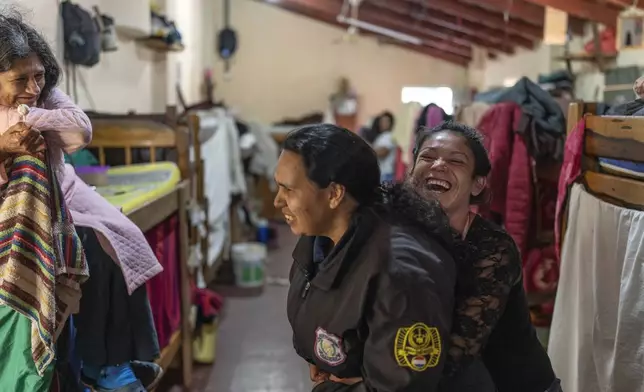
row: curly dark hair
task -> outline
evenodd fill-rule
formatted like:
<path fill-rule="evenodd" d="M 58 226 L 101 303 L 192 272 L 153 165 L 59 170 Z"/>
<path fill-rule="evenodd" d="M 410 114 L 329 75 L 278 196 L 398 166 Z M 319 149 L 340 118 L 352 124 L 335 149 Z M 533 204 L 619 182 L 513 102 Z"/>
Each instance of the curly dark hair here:
<path fill-rule="evenodd" d="M 491 162 L 487 150 L 484 145 L 484 136 L 477 130 L 469 126 L 451 121 L 446 121 L 431 129 L 423 127 L 417 131 L 416 139 L 413 151 L 413 161 L 412 172 L 417 161 L 421 148 L 427 139 L 438 133 L 447 131 L 456 133 L 464 138 L 474 157 L 474 168 L 473 177 L 487 177 L 492 169 Z M 482 204 L 488 202 L 490 198 L 489 190 L 487 188 L 477 196 L 471 196 L 470 200 L 471 204 Z"/>
<path fill-rule="evenodd" d="M 381 203 L 375 207 L 386 220 L 394 224 L 399 223 L 406 225 L 415 226 L 423 230 L 424 233 L 431 235 L 449 249 L 451 249 L 458 234 L 455 230 L 451 228 L 448 217 L 437 200 L 429 200 L 425 198 L 413 188 L 411 184 L 406 182 L 402 183 L 386 183 L 380 186 L 380 190 L 383 199 Z"/>
<path fill-rule="evenodd" d="M 58 84 L 60 80 L 62 72 L 61 68 L 54 55 L 49 45 L 41 34 L 22 20 L 21 15 L 17 12 L 9 12 L 5 11 L 0 16 L 0 72 L 7 72 L 12 68 L 16 60 L 25 58 L 34 53 L 38 56 L 45 70 L 45 84 L 40 95 L 39 102 L 46 100 L 51 92 Z"/>
<path fill-rule="evenodd" d="M 356 201 L 360 207 L 372 208 L 387 221 L 394 224 L 398 223 L 420 227 L 426 233 L 434 236 L 446 245 L 450 245 L 453 234 L 449 224 L 449 220 L 438 201 L 425 199 L 408 184 L 381 184 L 378 161 L 374 151 L 365 140 L 355 133 L 331 124 L 318 124 L 305 126 L 290 132 L 284 142 L 284 149 L 301 156 L 309 179 L 321 188 L 326 188 L 333 182 L 344 186 L 346 190 Z"/>

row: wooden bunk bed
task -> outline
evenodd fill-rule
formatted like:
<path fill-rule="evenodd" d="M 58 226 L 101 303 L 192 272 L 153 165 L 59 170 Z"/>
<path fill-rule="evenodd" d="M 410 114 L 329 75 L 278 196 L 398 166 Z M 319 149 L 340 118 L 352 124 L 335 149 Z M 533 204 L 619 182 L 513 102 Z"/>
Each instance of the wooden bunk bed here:
<path fill-rule="evenodd" d="M 605 158 L 644 164 L 644 117 L 597 115 L 597 104 L 576 102 L 569 105 L 568 129 L 569 135 L 567 147 L 575 150 L 573 155 L 567 155 L 562 174 L 568 185 L 560 220 L 560 267 L 562 272 L 558 289 L 548 353 L 555 371 L 566 391 L 607 390 L 613 391 L 640 390 L 644 382 L 640 368 L 618 364 L 639 364 L 642 328 L 638 310 L 634 308 L 643 298 L 641 271 L 641 252 L 637 251 L 640 241 L 636 222 L 640 222 L 644 208 L 644 176 L 639 172 L 620 169 L 601 161 Z M 573 171 L 570 163 L 579 164 Z M 579 193 L 579 186 L 583 186 L 583 193 Z M 582 117 L 584 128 L 580 129 Z M 601 362 L 603 366 L 593 366 Z"/>
<path fill-rule="evenodd" d="M 196 112 L 197 109 L 192 109 L 183 114 L 190 133 L 190 143 L 193 153 L 191 164 L 195 173 L 200 173 L 196 177 L 193 186 L 194 203 L 199 210 L 203 211 L 203 223 L 205 227 L 205 231 L 204 235 L 199 235 L 199 227 L 193 227 L 193 236 L 196 240 L 192 245 L 198 244 L 203 258 L 201 261 L 201 269 L 206 283 L 210 283 L 215 279 L 224 259 L 228 257 L 230 245 L 226 244 L 223 251 L 218 255 L 210 255 L 209 249 L 210 247 L 209 241 L 210 235 L 212 229 L 209 224 L 209 200 L 206 194 L 205 187 L 205 177 L 204 158 L 202 154 L 202 147 L 201 122 L 199 117 Z M 208 266 L 209 262 L 214 256 L 215 260 L 211 266 Z M 205 106 L 203 108 L 199 107 L 199 109 L 205 109 L 209 107 Z"/>
<path fill-rule="evenodd" d="M 189 167 L 189 152 L 188 135 L 185 129 L 174 129 L 167 125 L 166 117 L 128 115 L 92 118 L 93 132 L 93 139 L 87 149 L 96 151 L 101 165 L 106 165 L 109 149 L 124 149 L 125 165 L 133 165 L 133 149 L 147 149 L 152 163 L 156 162 L 157 150 L 162 149 L 174 150 L 181 179 L 164 192 L 157 194 L 137 207 L 123 212 L 145 233 L 166 221 L 173 216 L 177 216 L 179 249 L 178 254 L 180 321 L 178 330 L 174 331 L 162 351 L 157 363 L 167 370 L 181 352 L 183 387 L 190 388 L 192 373 L 192 337 L 193 327 L 191 319 L 192 311 L 190 273 L 188 265 L 189 251 L 189 237 L 188 208 L 191 197 L 191 184 L 194 180 Z"/>
<path fill-rule="evenodd" d="M 208 213 L 213 201 L 209 199 L 206 183 L 214 180 L 205 178 L 206 173 L 205 164 L 209 154 L 202 150 L 208 140 L 216 135 L 217 130 L 211 133 L 203 132 L 203 125 L 198 112 L 221 108 L 219 104 L 207 101 L 202 103 L 188 107 L 180 117 L 180 123 L 187 125 L 190 133 L 190 142 L 193 154 L 190 164 L 198 174 L 193 189 L 195 203 L 204 214 L 205 228 L 205 235 L 199 237 L 199 245 L 203 258 L 200 268 L 206 284 L 213 283 L 224 266 L 232 268 L 230 264 L 230 252 L 232 244 L 243 241 L 243 224 L 238 213 L 239 205 L 245 201 L 241 198 L 233 197 L 228 208 L 228 226 L 223 249 L 217 254 L 211 254 L 210 234 L 216 229 L 211 226 L 211 218 Z M 199 236 L 196 231 L 194 237 Z"/>
<path fill-rule="evenodd" d="M 644 117 L 620 116 L 604 116 L 596 115 L 597 109 L 597 103 L 574 102 L 570 104 L 568 116 L 568 131 L 571 132 L 583 117 L 585 121 L 584 149 L 582 159 L 582 180 L 588 192 L 605 201 L 632 209 L 644 210 L 644 182 L 607 171 L 600 166 L 598 158 L 608 158 L 639 162 L 644 162 Z M 567 214 L 563 213 L 564 221 L 562 225 L 562 242 L 565 235 L 566 224 L 565 219 Z"/>

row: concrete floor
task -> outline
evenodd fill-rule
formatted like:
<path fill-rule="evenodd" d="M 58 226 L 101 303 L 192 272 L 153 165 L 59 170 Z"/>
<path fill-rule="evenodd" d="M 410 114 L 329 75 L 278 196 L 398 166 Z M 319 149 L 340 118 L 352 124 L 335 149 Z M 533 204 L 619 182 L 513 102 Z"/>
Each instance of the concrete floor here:
<path fill-rule="evenodd" d="M 226 295 L 224 315 L 220 324 L 217 346 L 216 364 L 212 367 L 199 367 L 195 373 L 194 391 L 211 392 L 299 392 L 310 390 L 311 384 L 308 374 L 308 368 L 304 361 L 296 355 L 292 346 L 292 332 L 286 316 L 286 298 L 288 287 L 274 283 L 267 285 L 260 295 L 249 297 Z M 279 248 L 269 252 L 267 277 L 287 279 L 292 261 L 291 253 L 297 238 L 292 235 L 287 226 L 279 226 Z"/>
<path fill-rule="evenodd" d="M 310 391 L 312 384 L 308 375 L 308 368 L 305 362 L 296 355 L 292 346 L 292 332 L 286 316 L 286 298 L 288 287 L 282 284 L 269 283 L 261 293 L 246 292 L 238 290 L 216 289 L 219 293 L 225 296 L 225 307 L 219 330 L 216 361 L 214 366 L 195 366 L 192 392 L 297 392 Z M 286 226 L 280 226 L 278 231 L 279 235 L 279 248 L 269 252 L 267 267 L 268 280 L 282 279 L 287 281 L 292 260 L 291 253 L 297 239 Z M 176 387 L 169 389 L 173 392 L 182 390 Z"/>

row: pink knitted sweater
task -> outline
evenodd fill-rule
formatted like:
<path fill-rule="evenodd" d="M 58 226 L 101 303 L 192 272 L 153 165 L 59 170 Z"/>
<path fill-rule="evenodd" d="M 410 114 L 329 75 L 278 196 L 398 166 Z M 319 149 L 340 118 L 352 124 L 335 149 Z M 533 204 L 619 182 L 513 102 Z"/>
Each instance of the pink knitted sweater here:
<path fill-rule="evenodd" d="M 64 164 L 63 151 L 70 153 L 83 147 L 91 141 L 92 130 L 89 118 L 68 96 L 58 89 L 54 89 L 46 101 L 39 107 L 31 108 L 25 122 L 41 131 L 47 141 L 52 160 L 59 163 L 56 169 L 63 193 L 75 225 L 94 229 L 104 249 L 122 269 L 130 294 L 138 287 L 163 270 L 141 231 L 122 213 L 80 179 L 76 174 L 72 166 Z M 4 133 L 9 127 L 20 121 L 21 117 L 15 108 L 0 106 L 0 133 Z M 4 165 L 0 164 L 0 185 L 8 181 Z"/>

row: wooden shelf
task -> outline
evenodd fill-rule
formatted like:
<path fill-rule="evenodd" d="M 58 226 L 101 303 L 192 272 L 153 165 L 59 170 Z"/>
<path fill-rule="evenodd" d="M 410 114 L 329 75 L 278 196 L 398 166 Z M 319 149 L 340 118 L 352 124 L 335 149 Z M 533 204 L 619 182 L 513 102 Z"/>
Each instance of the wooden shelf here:
<path fill-rule="evenodd" d="M 169 44 L 165 42 L 162 38 L 158 37 L 146 37 L 142 38 L 136 39 L 137 42 L 145 46 L 150 49 L 154 50 L 158 52 L 181 52 L 186 48 L 181 44 Z"/>
<path fill-rule="evenodd" d="M 129 26 L 117 25 L 115 28 L 117 34 L 126 39 L 131 40 L 143 39 L 149 37 L 149 29 L 147 32 L 143 29 L 138 28 Z"/>
<path fill-rule="evenodd" d="M 595 62 L 600 56 L 596 54 L 584 53 L 578 53 L 576 54 L 572 54 L 556 57 L 556 60 L 561 61 L 584 61 Z M 616 59 L 617 55 L 616 53 L 614 54 L 602 54 L 602 59 L 607 60 L 612 60 Z"/>

